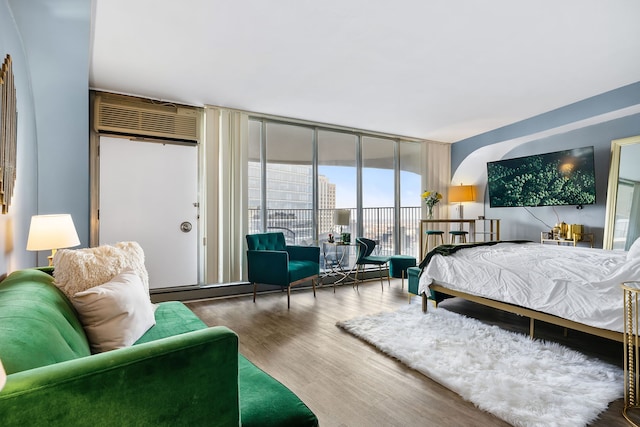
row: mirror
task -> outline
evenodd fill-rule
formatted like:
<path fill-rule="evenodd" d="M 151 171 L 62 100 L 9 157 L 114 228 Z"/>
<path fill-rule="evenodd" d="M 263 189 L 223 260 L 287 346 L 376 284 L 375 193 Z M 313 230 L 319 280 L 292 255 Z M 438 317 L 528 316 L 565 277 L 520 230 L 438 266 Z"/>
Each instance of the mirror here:
<path fill-rule="evenodd" d="M 631 245 L 640 235 L 640 169 L 637 165 L 640 161 L 640 136 L 625 138 L 612 141 L 611 152 L 611 162 L 608 186 L 603 248 L 608 249 L 628 250 Z"/>

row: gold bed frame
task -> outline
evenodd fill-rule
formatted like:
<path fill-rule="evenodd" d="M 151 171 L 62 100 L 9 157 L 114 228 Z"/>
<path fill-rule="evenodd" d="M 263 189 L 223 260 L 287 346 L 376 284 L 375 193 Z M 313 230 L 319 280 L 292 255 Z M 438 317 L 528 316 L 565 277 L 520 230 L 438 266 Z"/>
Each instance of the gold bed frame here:
<path fill-rule="evenodd" d="M 431 290 L 448 295 L 462 298 L 483 305 L 530 318 L 530 337 L 534 338 L 534 322 L 537 320 L 601 337 L 624 343 L 624 333 L 594 327 L 545 313 L 512 304 L 486 298 L 474 295 L 464 292 L 447 288 L 439 284 L 434 283 L 429 286 Z M 427 313 L 427 292 L 422 293 L 422 311 Z"/>

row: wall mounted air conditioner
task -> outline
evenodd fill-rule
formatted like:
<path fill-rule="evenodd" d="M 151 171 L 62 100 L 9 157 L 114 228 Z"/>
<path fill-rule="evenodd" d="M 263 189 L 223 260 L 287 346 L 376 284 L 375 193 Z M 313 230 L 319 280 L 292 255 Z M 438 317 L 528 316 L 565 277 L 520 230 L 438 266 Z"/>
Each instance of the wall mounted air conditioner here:
<path fill-rule="evenodd" d="M 142 137 L 157 138 L 182 141 L 197 142 L 199 138 L 200 120 L 201 114 L 200 109 L 195 107 L 177 106 L 172 104 L 112 94 L 97 94 L 95 98 L 94 111 L 94 127 L 97 132 L 103 132 Z"/>

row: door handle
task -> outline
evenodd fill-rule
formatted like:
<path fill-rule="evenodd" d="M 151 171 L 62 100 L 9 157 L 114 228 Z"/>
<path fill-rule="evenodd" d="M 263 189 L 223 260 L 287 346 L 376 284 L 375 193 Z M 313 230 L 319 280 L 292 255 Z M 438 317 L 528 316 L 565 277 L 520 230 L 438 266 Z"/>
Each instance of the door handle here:
<path fill-rule="evenodd" d="M 192 229 L 192 225 L 190 222 L 186 221 L 180 224 L 180 230 L 185 233 L 187 233 L 191 231 Z"/>

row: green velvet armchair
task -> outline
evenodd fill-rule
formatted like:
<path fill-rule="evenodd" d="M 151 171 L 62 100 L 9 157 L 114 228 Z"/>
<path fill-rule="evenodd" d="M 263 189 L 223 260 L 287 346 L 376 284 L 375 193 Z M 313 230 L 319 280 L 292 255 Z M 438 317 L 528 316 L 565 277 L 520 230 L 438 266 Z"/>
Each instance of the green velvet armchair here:
<path fill-rule="evenodd" d="M 316 293 L 316 280 L 319 276 L 320 247 L 286 245 L 284 234 L 280 232 L 246 235 L 248 248 L 247 252 L 248 274 L 249 281 L 253 284 L 253 301 L 255 302 L 258 283 L 280 286 L 287 289 L 287 299 L 288 309 L 290 306 L 290 295 L 291 287 L 308 281 L 312 283 L 314 298 Z"/>

